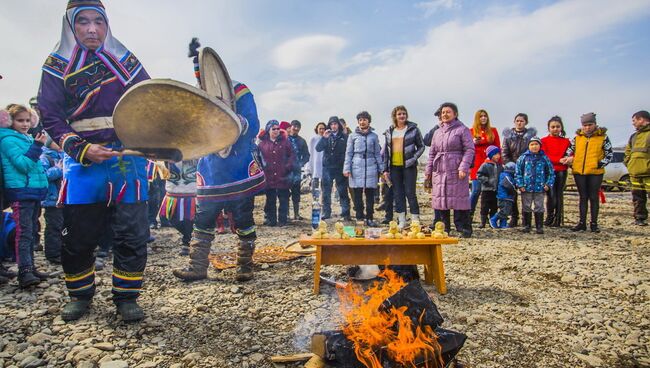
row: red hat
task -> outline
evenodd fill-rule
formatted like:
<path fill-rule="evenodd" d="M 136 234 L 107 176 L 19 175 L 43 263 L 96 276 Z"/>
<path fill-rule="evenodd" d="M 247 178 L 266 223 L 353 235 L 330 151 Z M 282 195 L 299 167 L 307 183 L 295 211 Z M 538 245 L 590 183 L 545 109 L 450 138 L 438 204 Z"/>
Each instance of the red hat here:
<path fill-rule="evenodd" d="M 286 121 L 282 121 L 279 126 L 281 128 L 279 129 L 285 130 L 285 131 L 289 129 L 291 125 L 290 124 L 290 123 Z"/>

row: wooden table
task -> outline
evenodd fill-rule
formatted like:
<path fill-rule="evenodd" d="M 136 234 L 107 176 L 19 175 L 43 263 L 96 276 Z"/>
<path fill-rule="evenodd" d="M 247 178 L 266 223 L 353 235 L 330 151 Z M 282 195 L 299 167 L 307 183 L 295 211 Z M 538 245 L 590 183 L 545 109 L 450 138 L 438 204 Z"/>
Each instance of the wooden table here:
<path fill-rule="evenodd" d="M 425 283 L 434 284 L 441 295 L 447 293 L 442 255 L 442 244 L 458 244 L 458 238 L 450 238 L 436 239 L 428 237 L 424 239 L 334 239 L 315 239 L 303 234 L 298 242 L 304 246 L 313 246 L 317 247 L 314 275 L 314 293 L 318 295 L 320 286 L 320 271 L 321 265 L 344 265 L 383 264 L 388 260 L 391 265 L 414 265 L 423 264 L 425 268 Z"/>

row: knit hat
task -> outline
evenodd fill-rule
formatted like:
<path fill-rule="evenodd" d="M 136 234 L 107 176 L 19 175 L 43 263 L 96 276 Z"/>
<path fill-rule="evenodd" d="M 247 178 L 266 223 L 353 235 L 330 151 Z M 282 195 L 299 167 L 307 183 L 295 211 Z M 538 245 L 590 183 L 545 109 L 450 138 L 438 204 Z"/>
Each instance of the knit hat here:
<path fill-rule="evenodd" d="M 281 129 L 286 131 L 291 126 L 289 122 L 285 121 L 283 121 L 279 123 L 280 130 Z"/>
<path fill-rule="evenodd" d="M 514 172 L 516 169 L 516 164 L 513 162 L 509 162 L 505 164 L 505 170 L 509 172 Z"/>
<path fill-rule="evenodd" d="M 493 145 L 489 145 L 485 150 L 485 152 L 488 158 L 491 159 L 496 154 L 500 153 L 501 151 L 499 147 Z"/>
<path fill-rule="evenodd" d="M 3 128 L 7 128 L 11 126 L 11 118 L 9 113 L 5 110 L 0 110 L 0 127 Z"/>
<path fill-rule="evenodd" d="M 265 132 L 268 134 L 270 130 L 273 126 L 280 126 L 280 123 L 276 120 L 270 120 L 266 123 L 265 128 Z"/>
<path fill-rule="evenodd" d="M 371 116 L 367 111 L 363 111 L 359 113 L 358 113 L 356 117 L 357 121 L 362 118 L 363 118 L 367 119 L 370 124 L 371 120 Z"/>
<path fill-rule="evenodd" d="M 590 112 L 582 115 L 580 119 L 582 125 L 593 123 L 595 124 L 597 122 L 596 119 L 596 114 L 592 112 Z"/>
<path fill-rule="evenodd" d="M 541 146 L 542 144 L 541 139 L 539 137 L 535 136 L 536 137 L 532 137 L 529 141 L 528 144 L 533 143 L 531 142 L 536 142 Z"/>
<path fill-rule="evenodd" d="M 296 127 L 301 128 L 301 122 L 297 120 L 292 120 L 290 124 L 292 126 L 298 126 Z"/>

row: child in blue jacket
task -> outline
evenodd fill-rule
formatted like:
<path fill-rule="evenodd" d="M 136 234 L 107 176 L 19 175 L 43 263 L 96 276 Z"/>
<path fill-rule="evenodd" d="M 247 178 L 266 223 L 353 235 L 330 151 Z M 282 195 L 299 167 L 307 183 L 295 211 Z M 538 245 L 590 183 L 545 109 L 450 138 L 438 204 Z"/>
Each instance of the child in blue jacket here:
<path fill-rule="evenodd" d="M 530 232 L 533 208 L 534 203 L 534 212 L 536 231 L 537 234 L 543 234 L 543 222 L 545 193 L 553 186 L 555 178 L 554 168 L 550 160 L 541 149 L 541 140 L 537 137 L 533 137 L 529 142 L 527 151 L 522 154 L 517 161 L 516 166 L 515 179 L 516 185 L 521 193 L 524 222 L 524 232 Z"/>
<path fill-rule="evenodd" d="M 34 139 L 27 133 L 32 125 L 32 112 L 22 105 L 13 104 L 7 108 L 11 119 L 7 125 L 0 128 L 0 150 L 4 184 L 4 197 L 12 209 L 12 215 L 16 224 L 16 261 L 18 265 L 18 280 L 20 288 L 24 288 L 38 284 L 42 279 L 46 279 L 49 275 L 39 272 L 34 267 L 33 254 L 37 237 L 38 227 L 41 205 L 47 191 L 48 182 L 39 159 L 46 136 L 42 133 L 38 133 Z"/>
<path fill-rule="evenodd" d="M 514 162 L 509 162 L 505 164 L 504 169 L 499 175 L 498 181 L 497 200 L 498 210 L 496 214 L 490 217 L 490 227 L 497 229 L 504 229 L 508 228 L 508 219 L 512 214 L 514 203 L 516 190 L 514 176 L 516 166 Z"/>
<path fill-rule="evenodd" d="M 62 232 L 63 226 L 63 208 L 57 207 L 58 197 L 63 175 L 62 160 L 63 162 L 63 152 L 55 142 L 48 141 L 49 144 L 44 147 L 43 152 L 40 157 L 40 161 L 45 171 L 48 182 L 46 198 L 41 203 L 44 210 L 45 227 L 44 236 L 44 251 L 46 259 L 52 263 L 57 264 L 61 263 Z"/>

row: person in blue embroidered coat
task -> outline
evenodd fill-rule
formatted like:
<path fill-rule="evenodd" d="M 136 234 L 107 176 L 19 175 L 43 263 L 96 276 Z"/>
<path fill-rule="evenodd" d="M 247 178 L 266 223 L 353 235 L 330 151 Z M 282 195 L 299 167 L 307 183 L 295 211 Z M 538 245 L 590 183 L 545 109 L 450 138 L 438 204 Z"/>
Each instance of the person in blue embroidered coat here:
<path fill-rule="evenodd" d="M 128 89 L 149 76 L 135 56 L 112 35 L 105 9 L 100 0 L 69 0 L 63 20 L 61 39 L 43 65 L 38 100 L 44 127 L 50 136 L 65 152 L 63 182 L 59 200 L 64 206 L 64 232 L 61 258 L 67 288 L 71 301 L 62 309 L 62 318 L 67 321 L 81 318 L 87 311 L 95 292 L 95 248 L 105 234 L 106 227 L 96 225 L 110 222 L 114 232 L 114 257 L 112 279 L 113 300 L 123 321 L 136 321 L 144 318 L 144 313 L 136 301 L 140 294 L 147 257 L 146 244 L 148 238 L 146 161 L 143 157 L 123 156 L 117 151 L 122 146 L 112 125 L 112 115 L 117 102 Z"/>
<path fill-rule="evenodd" d="M 234 81 L 235 109 L 241 121 L 243 129 L 239 138 L 232 146 L 222 151 L 202 157 L 199 161 L 197 169 L 197 200 L 194 230 L 190 247 L 190 258 L 188 267 L 174 269 L 173 274 L 184 281 L 193 281 L 207 278 L 208 259 L 211 243 L 214 238 L 217 215 L 223 211 L 232 212 L 232 221 L 239 239 L 236 280 L 247 281 L 253 278 L 252 258 L 255 246 L 256 229 L 253 217 L 254 196 L 265 189 L 265 178 L 264 173 L 254 154 L 258 151 L 254 141 L 260 126 L 254 97 L 246 85 Z M 193 42 L 190 46 L 190 56 L 193 57 L 197 79 L 200 83 L 197 46 Z"/>
<path fill-rule="evenodd" d="M 554 168 L 549 158 L 541 149 L 541 140 L 537 137 L 532 137 L 528 145 L 528 150 L 517 159 L 515 175 L 516 186 L 521 193 L 522 201 L 522 210 L 524 218 L 524 232 L 530 232 L 531 228 L 532 213 L 534 209 L 536 230 L 538 234 L 543 234 L 543 225 L 544 203 L 545 194 L 552 186 L 555 179 Z M 531 208 L 534 203 L 535 209 Z"/>

